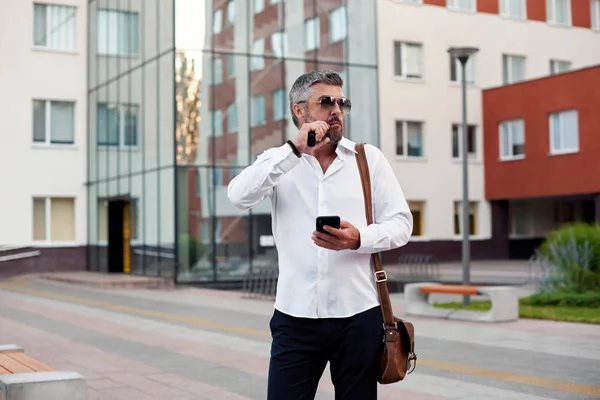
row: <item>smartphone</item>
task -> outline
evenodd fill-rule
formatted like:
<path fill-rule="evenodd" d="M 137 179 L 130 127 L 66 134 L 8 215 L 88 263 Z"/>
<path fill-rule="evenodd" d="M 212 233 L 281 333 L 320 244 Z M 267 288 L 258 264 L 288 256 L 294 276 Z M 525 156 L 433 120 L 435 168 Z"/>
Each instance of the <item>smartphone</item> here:
<path fill-rule="evenodd" d="M 323 228 L 325 225 L 333 227 L 337 229 L 339 229 L 341 220 L 339 216 L 319 216 L 316 220 L 316 230 L 319 232 L 326 233 L 330 233 L 326 231 Z"/>
<path fill-rule="evenodd" d="M 312 131 L 308 133 L 307 145 L 310 147 L 314 147 L 316 144 L 316 133 L 313 131 Z"/>

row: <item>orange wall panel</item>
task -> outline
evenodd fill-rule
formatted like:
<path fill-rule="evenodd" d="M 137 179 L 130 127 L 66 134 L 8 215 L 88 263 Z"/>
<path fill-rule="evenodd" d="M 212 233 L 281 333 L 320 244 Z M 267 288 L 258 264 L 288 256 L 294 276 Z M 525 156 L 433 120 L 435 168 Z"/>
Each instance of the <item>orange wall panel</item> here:
<path fill-rule="evenodd" d="M 513 85 L 483 91 L 485 182 L 486 198 L 490 200 L 595 193 L 600 193 L 600 89 L 600 66 L 581 70 Z M 578 109 L 579 139 L 579 152 L 565 155 L 550 155 L 549 113 L 570 109 Z M 525 159 L 500 162 L 499 122 L 519 118 L 525 119 Z"/>
<path fill-rule="evenodd" d="M 499 1 L 497 0 L 478 0 L 477 3 L 477 10 L 478 12 L 494 14 L 499 14 Z"/>
<path fill-rule="evenodd" d="M 530 20 L 542 21 L 546 22 L 546 0 L 527 0 L 527 18 Z"/>
<path fill-rule="evenodd" d="M 591 28 L 591 1 L 583 1 L 571 0 L 572 14 L 572 22 L 573 26 L 581 27 L 586 28 Z"/>
<path fill-rule="evenodd" d="M 423 2 L 424 4 L 433 5 L 437 6 L 446 7 L 446 0 L 424 0 Z"/>

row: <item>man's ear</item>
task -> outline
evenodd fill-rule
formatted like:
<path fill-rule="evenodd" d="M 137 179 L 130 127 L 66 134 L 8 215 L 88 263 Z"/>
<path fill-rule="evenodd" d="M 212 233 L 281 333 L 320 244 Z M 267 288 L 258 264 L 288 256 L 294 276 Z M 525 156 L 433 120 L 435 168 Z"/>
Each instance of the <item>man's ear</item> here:
<path fill-rule="evenodd" d="M 299 104 L 294 104 L 293 107 L 293 111 L 297 119 L 300 120 L 300 119 L 304 120 L 304 108 Z"/>

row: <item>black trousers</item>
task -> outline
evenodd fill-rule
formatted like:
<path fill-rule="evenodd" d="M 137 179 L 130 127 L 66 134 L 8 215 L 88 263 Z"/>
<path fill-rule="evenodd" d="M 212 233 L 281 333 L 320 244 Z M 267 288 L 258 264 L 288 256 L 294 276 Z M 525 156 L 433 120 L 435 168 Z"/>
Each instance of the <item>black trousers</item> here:
<path fill-rule="evenodd" d="M 377 376 L 381 359 L 383 330 L 381 311 L 378 306 L 348 318 L 311 319 L 293 317 L 275 310 L 270 325 L 273 340 L 272 345 L 268 381 L 268 393 L 267 400 L 314 400 L 319 380 L 322 376 L 327 363 L 330 362 L 331 379 L 335 389 L 335 400 L 377 400 Z"/>

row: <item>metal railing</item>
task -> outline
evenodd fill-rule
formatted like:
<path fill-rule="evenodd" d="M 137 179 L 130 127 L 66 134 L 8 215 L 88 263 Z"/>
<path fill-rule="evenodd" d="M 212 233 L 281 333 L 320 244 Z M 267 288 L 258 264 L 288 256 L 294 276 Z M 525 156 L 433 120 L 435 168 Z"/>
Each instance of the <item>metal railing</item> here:
<path fill-rule="evenodd" d="M 264 267 L 262 268 L 256 268 L 246 274 L 243 282 L 242 293 L 242 298 L 246 298 L 270 300 L 274 300 L 276 293 L 278 274 L 278 269 L 275 267 Z"/>
<path fill-rule="evenodd" d="M 393 270 L 393 278 L 403 281 L 440 281 L 441 277 L 438 258 L 432 254 L 402 254 L 398 259 L 397 266 Z"/>

